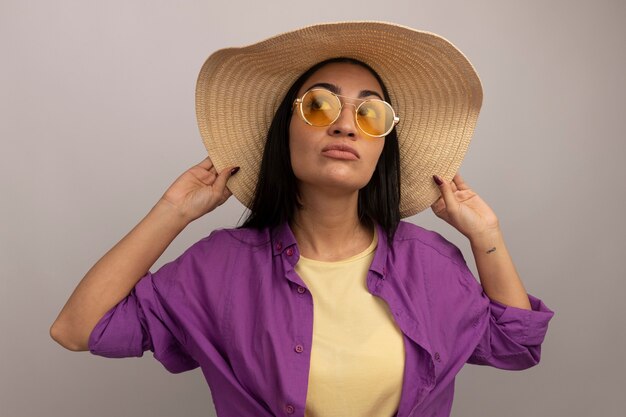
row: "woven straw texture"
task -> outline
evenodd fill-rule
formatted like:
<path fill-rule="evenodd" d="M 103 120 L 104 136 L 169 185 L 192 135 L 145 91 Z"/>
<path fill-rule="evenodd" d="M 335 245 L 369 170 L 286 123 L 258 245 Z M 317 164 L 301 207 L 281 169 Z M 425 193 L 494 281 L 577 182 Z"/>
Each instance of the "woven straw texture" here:
<path fill-rule="evenodd" d="M 248 46 L 220 49 L 209 56 L 202 67 L 196 83 L 196 112 L 199 129 L 206 149 L 218 172 L 228 165 L 241 166 L 239 173 L 229 179 L 228 188 L 241 203 L 250 208 L 258 176 L 267 132 L 275 112 L 287 91 L 301 74 L 319 61 L 340 56 L 356 58 L 368 64 L 380 75 L 388 90 L 392 105 L 400 118 L 397 129 L 401 158 L 401 194 L 400 211 L 403 218 L 413 215 L 429 207 L 441 194 L 431 177 L 435 173 L 449 182 L 459 168 L 466 153 L 476 124 L 483 97 L 480 79 L 469 60 L 449 41 L 438 35 L 387 22 L 371 21 L 353 21 L 318 24 L 280 34 Z"/>

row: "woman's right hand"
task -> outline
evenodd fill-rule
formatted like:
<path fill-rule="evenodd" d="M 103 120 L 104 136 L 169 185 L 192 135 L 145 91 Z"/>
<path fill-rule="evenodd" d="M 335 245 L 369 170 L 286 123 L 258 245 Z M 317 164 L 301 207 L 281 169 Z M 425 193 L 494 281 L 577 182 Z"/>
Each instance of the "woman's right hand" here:
<path fill-rule="evenodd" d="M 203 161 L 187 170 L 169 187 L 161 198 L 162 201 L 174 207 L 187 222 L 191 222 L 196 219 L 213 210 L 224 203 L 232 194 L 226 186 L 227 181 L 230 177 L 233 166 L 227 167 L 218 174 L 208 155 Z"/>

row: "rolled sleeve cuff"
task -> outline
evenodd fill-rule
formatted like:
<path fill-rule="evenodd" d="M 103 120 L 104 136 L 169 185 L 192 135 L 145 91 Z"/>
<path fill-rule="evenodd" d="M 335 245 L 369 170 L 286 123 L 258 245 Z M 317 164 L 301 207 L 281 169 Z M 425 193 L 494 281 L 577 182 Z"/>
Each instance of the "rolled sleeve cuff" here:
<path fill-rule="evenodd" d="M 91 332 L 88 342 L 88 348 L 92 354 L 110 358 L 137 357 L 142 357 L 145 351 L 152 348 L 150 340 L 142 330 L 141 320 L 145 320 L 143 313 L 138 305 L 134 288 L 130 295 L 111 308 L 99 321 Z"/>
<path fill-rule="evenodd" d="M 532 310 L 529 310 L 506 305 L 494 300 L 490 300 L 491 306 L 491 311 L 496 322 L 509 337 L 524 346 L 534 346 L 541 345 L 547 332 L 549 322 L 555 313 L 545 305 L 542 300 L 527 293 Z"/>

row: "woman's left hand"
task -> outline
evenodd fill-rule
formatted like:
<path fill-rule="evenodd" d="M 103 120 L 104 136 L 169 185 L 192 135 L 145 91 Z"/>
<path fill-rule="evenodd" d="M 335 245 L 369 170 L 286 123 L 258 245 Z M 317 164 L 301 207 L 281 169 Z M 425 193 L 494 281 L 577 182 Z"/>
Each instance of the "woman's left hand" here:
<path fill-rule="evenodd" d="M 470 240 L 477 238 L 491 232 L 495 232 L 499 230 L 499 223 L 497 217 L 493 211 L 464 181 L 458 172 L 457 172 L 450 183 L 439 177 L 443 183 L 438 186 L 442 195 L 430 206 L 436 216 L 444 220 L 455 228 Z"/>

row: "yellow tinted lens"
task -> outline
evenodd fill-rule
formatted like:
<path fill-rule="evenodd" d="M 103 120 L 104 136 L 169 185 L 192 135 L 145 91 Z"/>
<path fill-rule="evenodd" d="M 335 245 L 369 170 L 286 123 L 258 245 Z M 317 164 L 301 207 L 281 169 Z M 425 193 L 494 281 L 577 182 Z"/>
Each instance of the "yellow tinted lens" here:
<path fill-rule="evenodd" d="M 310 90 L 304 95 L 302 103 L 302 113 L 305 119 L 314 126 L 328 126 L 337 117 L 340 109 L 340 103 L 336 96 L 327 91 L 321 90 Z"/>
<path fill-rule="evenodd" d="M 385 135 L 390 131 L 393 125 L 394 115 L 392 108 L 385 102 L 376 100 L 372 100 L 363 103 L 359 108 L 357 114 L 357 121 L 361 129 L 368 134 L 375 136 Z"/>

